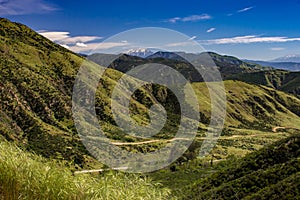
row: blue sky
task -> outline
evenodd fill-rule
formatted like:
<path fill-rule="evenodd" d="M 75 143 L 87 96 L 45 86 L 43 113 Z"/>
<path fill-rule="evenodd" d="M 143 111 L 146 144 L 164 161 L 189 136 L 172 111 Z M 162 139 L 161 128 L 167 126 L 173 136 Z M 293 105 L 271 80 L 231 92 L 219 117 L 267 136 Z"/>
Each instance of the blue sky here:
<path fill-rule="evenodd" d="M 139 0 L 123 1 L 112 0 L 102 1 L 88 0 L 84 1 L 56 0 L 0 0 L 0 15 L 14 21 L 20 22 L 25 24 L 56 42 L 68 47 L 73 51 L 82 52 L 87 51 L 92 45 L 100 42 L 111 36 L 130 29 L 144 27 L 159 27 L 172 29 L 185 34 L 200 43 L 205 49 L 223 54 L 233 55 L 242 58 L 268 60 L 290 54 L 300 54 L 300 0 L 273 1 L 265 0 L 201 0 L 167 1 L 150 0 L 146 1 Z"/>

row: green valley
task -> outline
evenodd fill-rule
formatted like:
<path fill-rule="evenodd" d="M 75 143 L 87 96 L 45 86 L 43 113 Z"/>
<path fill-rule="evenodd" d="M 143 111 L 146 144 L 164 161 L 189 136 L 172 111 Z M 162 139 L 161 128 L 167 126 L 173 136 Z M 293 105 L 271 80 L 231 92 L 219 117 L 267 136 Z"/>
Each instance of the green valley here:
<path fill-rule="evenodd" d="M 111 170 L 103 163 L 95 159 L 82 143 L 75 127 L 72 115 L 72 93 L 77 72 L 86 58 L 52 42 L 23 24 L 17 23 L 1 18 L 0 23 L 0 187 L 0 199 L 176 199 L 287 199 L 300 196 L 298 179 L 300 171 L 299 159 L 300 101 L 300 73 L 273 69 L 245 62 L 233 57 L 209 53 L 219 69 L 224 80 L 227 102 L 225 125 L 217 144 L 207 157 L 202 158 L 198 157 L 201 144 L 205 140 L 211 115 L 211 101 L 207 86 L 186 61 L 161 53 L 157 56 L 141 58 L 123 54 L 111 64 L 100 81 L 96 94 L 95 110 L 100 124 L 110 141 L 128 151 L 145 153 L 159 150 L 171 141 L 178 129 L 180 118 L 180 106 L 173 92 L 165 86 L 149 83 L 135 91 L 130 100 L 130 116 L 137 124 L 146 125 L 150 123 L 149 110 L 153 104 L 160 103 L 165 109 L 168 117 L 164 126 L 158 134 L 150 138 L 132 137 L 119 128 L 114 120 L 111 108 L 111 94 L 119 79 L 129 70 L 139 65 L 151 62 L 158 62 L 172 67 L 180 72 L 190 80 L 198 100 L 200 121 L 196 137 L 187 151 L 177 160 L 169 166 L 156 172 L 141 174 L 132 174 Z M 73 175 L 75 171 L 80 171 L 86 169 L 105 169 L 104 173 L 94 174 Z M 101 54 L 89 56 L 90 61 L 97 62 Z M 187 55 L 196 60 L 200 55 Z M 133 83 L 137 82 L 137 78 L 131 77 Z M 126 84 L 121 87 L 126 92 Z"/>

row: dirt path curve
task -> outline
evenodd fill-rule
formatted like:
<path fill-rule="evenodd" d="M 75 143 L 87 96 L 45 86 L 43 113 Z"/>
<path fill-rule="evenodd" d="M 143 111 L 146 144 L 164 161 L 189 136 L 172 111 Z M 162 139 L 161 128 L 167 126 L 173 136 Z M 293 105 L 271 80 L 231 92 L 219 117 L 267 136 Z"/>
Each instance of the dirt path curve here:
<path fill-rule="evenodd" d="M 139 142 L 113 142 L 111 143 L 118 146 L 127 145 L 137 145 L 154 143 L 159 142 L 171 142 L 177 140 L 190 140 L 186 138 L 172 138 L 174 139 L 164 140 L 154 140 Z M 269 135 L 271 133 L 268 133 L 264 134 L 260 134 L 242 135 L 224 136 L 220 136 L 219 139 L 230 139 L 242 137 L 252 137 L 265 135 Z M 88 173 L 93 173 L 97 172 L 99 173 L 106 170 L 107 169 L 100 169 L 96 170 L 88 170 L 78 171 L 74 172 L 74 176 L 75 174 Z M 300 129 L 296 128 L 288 127 L 283 127 L 277 126 L 279 127 L 273 127 L 272 130 L 275 134 L 279 129 L 291 129 L 300 131 Z M 113 168 L 113 170 L 128 169 L 126 168 Z M 199 137 L 196 139 L 207 139 L 207 137 Z M 215 160 L 212 162 L 218 162 L 226 159 L 221 159 L 219 160 Z"/>
<path fill-rule="evenodd" d="M 171 142 L 177 140 L 189 140 L 191 139 L 183 138 L 172 138 L 174 139 L 164 140 L 154 140 L 139 142 L 112 142 L 111 144 L 119 146 L 124 145 L 136 145 L 147 144 L 159 142 Z"/>
<path fill-rule="evenodd" d="M 279 128 L 280 129 L 291 129 L 295 130 L 300 131 L 300 129 L 292 127 L 281 127 L 280 126 L 272 128 L 273 133 L 274 132 L 277 132 Z"/>
<path fill-rule="evenodd" d="M 277 132 L 278 129 L 286 129 L 286 127 L 276 126 L 278 127 L 273 127 L 272 130 L 272 132 Z"/>
<path fill-rule="evenodd" d="M 183 138 L 172 138 L 174 139 L 164 140 L 154 140 L 139 142 L 112 142 L 111 144 L 118 146 L 127 145 L 134 145 L 149 144 L 159 142 L 164 143 L 171 142 L 177 140 L 189 140 L 191 139 Z M 267 134 L 259 134 L 245 135 L 241 135 L 225 136 L 221 136 L 217 139 L 225 140 L 223 139 L 231 139 L 245 137 L 253 137 L 257 136 L 268 135 L 269 133 Z M 200 140 L 204 140 L 208 138 L 206 137 L 197 137 L 196 139 Z"/>
<path fill-rule="evenodd" d="M 137 145 L 148 144 L 160 142 L 166 143 L 171 142 L 177 140 L 190 140 L 186 138 L 172 138 L 174 139 L 164 140 L 154 140 L 139 142 L 112 142 L 111 144 L 118 146 L 127 145 Z M 224 136 L 220 136 L 219 139 L 231 139 L 245 137 L 254 137 L 258 136 L 269 135 L 270 133 L 263 134 L 259 133 L 261 134 L 242 135 Z M 291 127 L 285 127 L 277 126 L 279 127 L 274 127 L 272 128 L 272 132 L 277 133 L 279 129 L 291 129 L 300 131 L 300 129 Z M 207 137 L 199 137 L 196 139 L 203 140 L 207 139 Z"/>

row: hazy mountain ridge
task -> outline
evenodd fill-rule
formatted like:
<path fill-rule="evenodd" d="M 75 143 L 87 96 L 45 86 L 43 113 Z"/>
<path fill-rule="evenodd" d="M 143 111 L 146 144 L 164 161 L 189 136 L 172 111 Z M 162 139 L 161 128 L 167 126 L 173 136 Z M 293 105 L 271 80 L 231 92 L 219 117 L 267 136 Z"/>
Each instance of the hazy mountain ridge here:
<path fill-rule="evenodd" d="M 276 69 L 279 69 L 291 71 L 300 71 L 300 63 L 296 62 L 280 62 L 262 61 L 248 60 L 244 60 L 244 61 L 252 63 L 254 63 L 267 67 L 272 67 Z"/>
<path fill-rule="evenodd" d="M 287 62 L 300 63 L 300 55 L 292 54 L 290 55 L 288 55 L 274 59 L 269 62 Z"/>

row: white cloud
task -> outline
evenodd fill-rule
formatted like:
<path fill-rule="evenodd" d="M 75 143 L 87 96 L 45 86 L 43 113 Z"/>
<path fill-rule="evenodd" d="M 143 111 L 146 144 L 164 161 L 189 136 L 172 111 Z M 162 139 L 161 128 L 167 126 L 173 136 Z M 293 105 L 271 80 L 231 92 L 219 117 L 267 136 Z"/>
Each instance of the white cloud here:
<path fill-rule="evenodd" d="M 96 50 L 107 49 L 115 47 L 120 47 L 125 46 L 129 44 L 127 41 L 104 43 L 106 42 L 95 42 L 98 40 L 102 39 L 102 37 L 96 36 L 70 36 L 70 32 L 56 31 L 38 31 L 38 33 L 49 39 L 54 42 L 61 45 L 62 46 L 71 50 L 78 53 L 82 52 L 86 52 Z"/>
<path fill-rule="evenodd" d="M 274 48 L 270 48 L 270 50 L 275 51 L 280 51 L 285 50 L 285 48 L 279 47 L 272 47 Z"/>
<path fill-rule="evenodd" d="M 247 7 L 237 11 L 239 13 L 245 12 L 250 10 L 254 8 L 252 5 L 251 7 Z"/>
<path fill-rule="evenodd" d="M 167 22 L 173 23 L 180 22 L 193 22 L 203 20 L 207 20 L 213 18 L 209 15 L 207 14 L 204 14 L 200 15 L 193 15 L 185 17 L 176 17 L 168 19 Z"/>
<path fill-rule="evenodd" d="M 87 52 L 91 51 L 104 50 L 116 47 L 120 47 L 129 46 L 130 44 L 131 43 L 123 42 L 101 42 L 97 43 L 89 43 L 84 45 L 86 46 L 77 46 L 79 45 L 72 46 L 69 48 L 70 50 L 78 53 L 79 52 Z"/>
<path fill-rule="evenodd" d="M 214 44 L 239 44 L 258 43 L 278 43 L 287 42 L 300 41 L 300 38 L 296 38 L 280 37 L 262 37 L 253 35 L 250 35 L 246 36 L 241 36 L 229 38 L 225 38 L 210 40 L 198 41 L 202 44 L 207 44 L 205 45 Z"/>
<path fill-rule="evenodd" d="M 67 49 L 71 48 L 67 45 L 61 44 L 60 44 L 61 46 Z"/>
<path fill-rule="evenodd" d="M 216 28 L 211 28 L 206 31 L 208 33 L 212 32 L 216 30 Z"/>
<path fill-rule="evenodd" d="M 102 37 L 96 36 L 78 36 L 72 37 L 69 32 L 48 31 L 38 31 L 38 33 L 51 40 L 58 43 L 63 44 L 70 44 L 83 43 L 90 42 L 95 40 L 102 39 Z"/>
<path fill-rule="evenodd" d="M 192 21 L 207 20 L 212 18 L 211 16 L 206 14 L 201 14 L 203 15 L 193 15 L 188 17 L 184 17 L 182 20 L 183 22 Z"/>
<path fill-rule="evenodd" d="M 177 23 L 176 22 L 182 19 L 179 17 L 175 17 L 173 18 L 172 18 L 166 21 L 173 23 Z"/>
<path fill-rule="evenodd" d="M 46 3 L 42 0 L 0 0 L 0 15 L 4 16 L 15 15 L 37 14 L 47 13 L 52 12 L 58 10 L 57 6 Z"/>
<path fill-rule="evenodd" d="M 54 32 L 42 31 L 38 31 L 39 34 L 42 35 L 47 38 L 51 40 L 52 41 L 61 41 L 65 39 L 70 37 L 69 34 L 71 33 L 67 32 L 56 32 L 52 31 Z"/>
<path fill-rule="evenodd" d="M 78 42 L 77 41 L 76 46 L 81 47 L 86 47 L 88 46 L 84 43 Z"/>
<path fill-rule="evenodd" d="M 197 36 L 192 36 L 192 37 L 187 40 L 193 40 L 197 38 Z"/>
<path fill-rule="evenodd" d="M 177 43 L 173 43 L 167 44 L 164 46 L 169 47 L 175 47 L 184 46 L 188 46 L 194 43 L 188 42 L 179 42 Z"/>

